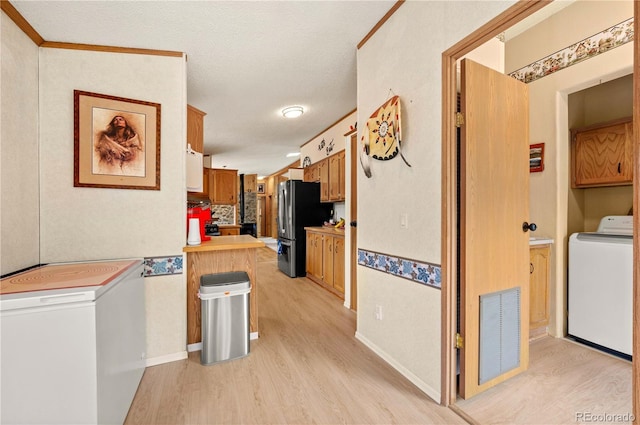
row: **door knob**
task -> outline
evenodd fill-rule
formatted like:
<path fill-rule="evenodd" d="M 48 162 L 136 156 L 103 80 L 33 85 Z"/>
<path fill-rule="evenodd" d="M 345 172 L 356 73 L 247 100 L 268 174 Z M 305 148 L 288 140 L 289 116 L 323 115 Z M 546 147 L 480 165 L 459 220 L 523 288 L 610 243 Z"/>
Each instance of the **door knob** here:
<path fill-rule="evenodd" d="M 523 232 L 531 231 L 535 231 L 537 229 L 537 225 L 535 223 L 531 223 L 523 222 L 522 228 Z"/>

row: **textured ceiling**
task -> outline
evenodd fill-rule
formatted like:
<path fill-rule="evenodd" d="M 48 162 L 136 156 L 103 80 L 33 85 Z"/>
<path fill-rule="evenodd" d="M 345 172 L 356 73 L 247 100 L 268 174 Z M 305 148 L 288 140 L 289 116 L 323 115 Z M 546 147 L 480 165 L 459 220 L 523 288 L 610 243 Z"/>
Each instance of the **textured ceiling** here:
<path fill-rule="evenodd" d="M 299 151 L 298 147 L 356 108 L 356 46 L 394 4 L 396 0 L 356 1 L 90 1 L 52 1 L 11 0 L 12 4 L 45 40 L 50 41 L 178 51 L 187 53 L 187 90 L 188 103 L 207 113 L 204 124 L 204 152 L 213 155 L 214 167 L 236 169 L 245 174 L 269 175 L 293 162 L 286 154 Z M 296 120 L 284 119 L 280 114 L 281 108 L 295 104 L 305 106 L 306 113 Z"/>

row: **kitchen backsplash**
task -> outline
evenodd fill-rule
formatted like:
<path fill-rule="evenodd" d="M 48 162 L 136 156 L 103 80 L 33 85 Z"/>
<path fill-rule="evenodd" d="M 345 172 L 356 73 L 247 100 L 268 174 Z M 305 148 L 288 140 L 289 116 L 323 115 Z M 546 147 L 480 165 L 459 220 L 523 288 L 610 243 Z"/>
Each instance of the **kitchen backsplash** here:
<path fill-rule="evenodd" d="M 218 218 L 217 223 L 220 224 L 235 224 L 235 206 L 231 205 L 211 205 L 211 210 L 212 218 Z"/>
<path fill-rule="evenodd" d="M 245 192 L 244 197 L 245 204 L 244 213 L 244 223 L 257 223 L 257 194 L 254 192 Z"/>

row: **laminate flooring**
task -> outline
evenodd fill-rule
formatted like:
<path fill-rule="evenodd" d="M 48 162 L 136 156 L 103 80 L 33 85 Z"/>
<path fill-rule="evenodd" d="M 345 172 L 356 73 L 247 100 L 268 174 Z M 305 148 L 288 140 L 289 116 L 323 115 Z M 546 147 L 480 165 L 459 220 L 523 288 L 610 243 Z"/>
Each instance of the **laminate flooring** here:
<path fill-rule="evenodd" d="M 455 407 L 479 424 L 544 424 L 627 423 L 632 411 L 632 366 L 630 362 L 601 352 L 569 340 L 550 337 L 545 337 L 531 342 L 530 349 L 530 367 L 526 372 L 500 384 L 468 400 L 459 400 Z"/>
<path fill-rule="evenodd" d="M 251 341 L 250 354 L 243 358 L 207 366 L 200 365 L 199 352 L 189 353 L 188 359 L 147 368 L 124 424 L 441 424 L 465 424 L 463 420 L 451 410 L 437 404 L 354 337 L 356 318 L 355 313 L 345 308 L 341 300 L 305 278 L 292 279 L 278 271 L 275 251 L 262 247 L 258 252 L 258 289 L 259 339 Z"/>

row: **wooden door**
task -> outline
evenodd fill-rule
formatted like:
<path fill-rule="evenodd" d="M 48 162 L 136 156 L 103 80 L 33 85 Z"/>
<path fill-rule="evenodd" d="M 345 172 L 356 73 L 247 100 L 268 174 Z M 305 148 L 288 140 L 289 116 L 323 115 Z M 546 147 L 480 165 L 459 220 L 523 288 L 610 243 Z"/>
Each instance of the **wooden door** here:
<path fill-rule="evenodd" d="M 528 341 L 529 329 L 528 319 L 529 303 L 528 285 L 529 279 L 529 234 L 523 230 L 523 223 L 528 221 L 529 203 L 529 136 L 528 88 L 526 84 L 466 59 L 462 63 L 461 111 L 465 123 L 461 126 L 460 227 L 460 333 L 464 341 L 460 353 L 460 370 L 459 393 L 461 397 L 468 398 L 526 370 L 529 359 Z M 515 304 L 519 309 L 519 319 L 504 324 L 519 329 L 519 334 L 507 344 L 514 350 L 517 364 L 507 370 L 497 368 L 499 373 L 481 382 L 481 341 L 487 341 L 481 334 L 481 298 L 487 311 L 487 295 L 503 294 L 501 291 L 520 292 Z M 486 360 L 500 361 L 500 356 L 488 350 L 483 352 Z M 485 335 L 495 334 L 495 327 L 488 330 L 484 327 Z"/>

